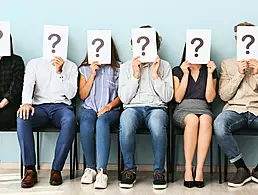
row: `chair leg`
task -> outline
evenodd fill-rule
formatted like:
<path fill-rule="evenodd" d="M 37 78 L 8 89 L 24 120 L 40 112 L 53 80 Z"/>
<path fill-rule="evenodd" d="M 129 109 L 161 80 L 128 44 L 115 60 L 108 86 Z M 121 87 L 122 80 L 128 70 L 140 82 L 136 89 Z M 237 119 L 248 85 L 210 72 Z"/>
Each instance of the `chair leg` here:
<path fill-rule="evenodd" d="M 118 180 L 121 181 L 121 171 L 120 173 L 121 169 L 121 151 L 119 139 L 119 133 L 118 136 L 118 140 L 117 138 L 118 146 L 118 171 L 117 169 L 118 175 Z"/>
<path fill-rule="evenodd" d="M 79 170 L 79 164 L 78 149 L 78 138 L 76 133 L 75 142 L 75 155 L 74 153 L 75 157 L 75 160 L 76 170 Z"/>
<path fill-rule="evenodd" d="M 213 138 L 211 138 L 210 151 L 210 173 L 212 176 L 213 172 Z"/>
<path fill-rule="evenodd" d="M 224 162 L 225 160 L 224 165 L 224 182 L 227 182 L 227 178 L 228 166 L 228 159 L 226 155 L 225 154 Z"/>
<path fill-rule="evenodd" d="M 22 180 L 23 178 L 23 164 L 22 155 L 20 155 L 20 174 Z"/>
<path fill-rule="evenodd" d="M 221 149 L 219 145 L 218 146 L 218 158 L 219 172 L 219 183 L 222 184 L 222 176 L 221 163 Z"/>
<path fill-rule="evenodd" d="M 37 132 L 37 169 L 40 170 L 40 132 Z"/>
<path fill-rule="evenodd" d="M 76 169 L 75 165 L 76 165 L 77 151 L 78 147 L 77 149 L 77 132 L 75 138 L 74 142 L 74 146 L 73 150 L 74 148 L 73 157 L 72 167 L 73 177 L 75 177 L 75 167 Z"/>
<path fill-rule="evenodd" d="M 86 162 L 84 154 L 83 157 L 83 172 L 86 168 Z"/>
<path fill-rule="evenodd" d="M 170 141 L 170 135 L 168 132 L 167 141 L 167 183 L 171 182 L 170 181 L 170 177 L 171 169 L 170 171 L 171 164 L 170 166 L 171 162 L 170 154 L 171 155 L 170 147 L 171 149 L 170 144 L 171 146 Z"/>
<path fill-rule="evenodd" d="M 175 148 L 176 136 L 174 135 L 172 135 L 171 146 L 171 152 L 172 150 L 171 155 L 171 177 L 172 175 L 171 180 L 172 184 L 175 180 L 175 154 L 176 156 L 175 151 L 176 151 Z"/>
<path fill-rule="evenodd" d="M 73 145 L 70 150 L 70 179 L 74 179 L 73 172 Z"/>

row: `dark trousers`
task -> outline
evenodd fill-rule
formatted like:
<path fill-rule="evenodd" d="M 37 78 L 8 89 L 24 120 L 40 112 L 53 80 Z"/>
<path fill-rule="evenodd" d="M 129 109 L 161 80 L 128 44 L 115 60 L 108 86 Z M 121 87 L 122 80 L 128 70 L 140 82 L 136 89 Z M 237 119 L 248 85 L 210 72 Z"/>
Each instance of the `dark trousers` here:
<path fill-rule="evenodd" d="M 0 110 L 0 130 L 6 130 L 12 127 L 15 127 L 16 125 L 16 115 L 18 108 L 18 106 L 8 105 L 7 106 L 1 109 Z"/>

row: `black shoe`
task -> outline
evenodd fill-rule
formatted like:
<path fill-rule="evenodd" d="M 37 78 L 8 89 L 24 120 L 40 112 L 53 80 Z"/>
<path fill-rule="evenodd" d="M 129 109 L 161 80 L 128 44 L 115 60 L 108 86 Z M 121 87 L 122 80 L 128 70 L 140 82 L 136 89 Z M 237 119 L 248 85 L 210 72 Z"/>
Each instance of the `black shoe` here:
<path fill-rule="evenodd" d="M 192 181 L 185 181 L 184 179 L 184 186 L 188 188 L 193 188 L 194 186 L 194 180 Z M 194 172 L 192 168 L 192 176 L 194 179 Z"/>
<path fill-rule="evenodd" d="M 258 171 L 254 171 L 253 169 L 252 174 L 252 180 L 257 183 L 258 183 Z"/>
<path fill-rule="evenodd" d="M 153 188 L 156 189 L 163 189 L 167 188 L 167 184 L 164 173 L 162 173 L 154 172 L 153 177 Z"/>
<path fill-rule="evenodd" d="M 194 186 L 198 188 L 203 188 L 204 186 L 204 181 L 194 181 Z"/>
<path fill-rule="evenodd" d="M 251 181 L 252 178 L 249 169 L 248 171 L 244 168 L 239 168 L 238 167 L 237 172 L 233 179 L 228 182 L 228 186 L 233 187 L 240 187 L 244 185 L 246 183 L 250 181 Z"/>
<path fill-rule="evenodd" d="M 192 188 L 196 185 L 194 185 L 194 181 L 185 181 L 184 179 L 184 186 L 188 188 Z"/>
<path fill-rule="evenodd" d="M 52 169 L 51 171 L 50 180 L 50 185 L 57 186 L 62 184 L 62 180 L 61 171 L 56 171 Z"/>
<path fill-rule="evenodd" d="M 136 175 L 133 171 L 129 170 L 126 170 L 122 172 L 122 176 L 120 186 L 120 188 L 132 188 L 135 183 L 136 183 Z"/>

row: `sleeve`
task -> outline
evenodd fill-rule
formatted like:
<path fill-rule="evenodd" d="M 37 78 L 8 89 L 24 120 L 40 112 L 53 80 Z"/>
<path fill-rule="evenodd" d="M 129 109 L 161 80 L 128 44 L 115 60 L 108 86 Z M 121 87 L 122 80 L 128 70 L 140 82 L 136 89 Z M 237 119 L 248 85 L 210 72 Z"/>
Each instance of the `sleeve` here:
<path fill-rule="evenodd" d="M 249 82 L 249 84 L 253 91 L 257 93 L 258 91 L 258 74 L 254 75 L 253 74 L 253 79 L 252 77 L 253 81 Z"/>
<path fill-rule="evenodd" d="M 65 96 L 70 100 L 74 98 L 77 92 L 78 82 L 78 72 L 77 67 L 74 63 L 70 62 L 68 63 L 72 63 L 72 67 L 70 69 L 69 74 L 65 75 L 61 73 L 62 74 L 58 75 L 60 79 L 59 78 L 60 83 L 60 87 L 63 89 L 64 93 Z M 66 61 L 65 63 L 67 63 Z"/>
<path fill-rule="evenodd" d="M 213 79 L 217 79 L 218 77 L 217 73 L 217 69 L 215 69 L 212 75 Z"/>
<path fill-rule="evenodd" d="M 137 93 L 139 86 L 139 79 L 136 79 L 133 75 L 126 71 L 129 71 L 127 65 L 129 64 L 122 64 L 120 68 L 119 80 L 119 84 L 118 93 L 119 97 L 124 104 L 129 104 L 133 98 L 134 98 Z"/>
<path fill-rule="evenodd" d="M 27 65 L 25 71 L 24 81 L 22 95 L 22 104 L 32 104 L 32 101 L 34 88 L 36 81 L 35 65 L 34 61 L 29 61 Z"/>
<path fill-rule="evenodd" d="M 222 62 L 221 65 L 220 79 L 219 86 L 219 92 L 218 90 L 221 99 L 226 102 L 233 98 L 237 91 L 245 75 L 240 73 L 236 70 L 236 72 L 235 73 L 230 75 L 227 71 L 227 67 L 228 65 L 224 62 Z"/>
<path fill-rule="evenodd" d="M 158 79 L 154 80 L 152 80 L 154 89 L 156 93 L 161 99 L 163 102 L 167 103 L 172 100 L 173 96 L 173 84 L 172 73 L 171 66 L 168 64 L 167 63 L 164 67 L 164 73 L 161 79 L 160 76 Z"/>
<path fill-rule="evenodd" d="M 24 74 L 24 70 L 25 68 L 24 63 L 21 57 L 20 57 L 15 61 L 14 68 L 12 74 L 13 75 L 11 83 L 8 90 L 4 96 L 10 103 L 21 103 L 19 102 L 13 102 L 17 96 L 21 97 L 22 90 L 23 86 Z"/>
<path fill-rule="evenodd" d="M 180 82 L 183 76 L 181 68 L 178 66 L 176 67 L 174 67 L 172 71 L 173 72 L 173 76 L 176 76 L 179 80 Z"/>

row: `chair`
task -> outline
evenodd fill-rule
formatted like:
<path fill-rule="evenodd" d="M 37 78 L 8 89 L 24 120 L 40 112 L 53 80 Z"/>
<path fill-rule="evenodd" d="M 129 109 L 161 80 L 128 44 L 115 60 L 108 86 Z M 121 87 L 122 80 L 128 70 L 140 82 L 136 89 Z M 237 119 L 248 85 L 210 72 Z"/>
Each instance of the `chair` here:
<path fill-rule="evenodd" d="M 166 164 L 167 174 L 167 182 L 168 184 L 170 180 L 170 176 L 171 170 L 170 171 L 171 163 L 170 157 L 171 151 L 171 142 L 170 140 L 171 130 L 170 126 L 171 122 L 171 116 L 170 118 L 172 111 L 171 101 L 168 105 L 168 115 L 169 119 L 167 131 L 167 160 Z M 118 171 L 119 176 L 119 180 L 121 180 L 121 173 L 124 169 L 124 163 L 121 152 L 120 147 L 119 145 L 119 150 L 121 165 L 119 165 L 120 169 L 119 173 Z M 150 133 L 149 129 L 145 128 L 137 131 L 136 134 L 141 135 L 149 135 Z M 118 145 L 119 143 L 119 135 L 118 137 Z"/>
<path fill-rule="evenodd" d="M 47 132 L 56 132 L 56 133 L 60 132 L 60 129 L 52 126 L 49 126 L 41 128 L 33 129 L 34 130 L 32 131 L 37 133 L 36 139 L 37 137 L 36 149 L 36 153 L 37 169 L 40 170 L 40 133 Z M 73 171 L 73 161 L 72 157 L 73 157 L 72 151 L 73 151 L 72 149 L 73 145 L 70 150 L 70 179 L 72 179 L 74 178 Z M 22 158 L 21 161 L 21 179 L 23 176 L 23 167 Z"/>
<path fill-rule="evenodd" d="M 258 136 L 258 130 L 256 129 L 244 128 L 242 128 L 233 132 L 233 135 L 240 136 L 238 135 L 245 136 Z M 229 181 L 227 180 L 228 170 L 228 159 L 226 155 L 224 155 L 224 182 L 225 182 Z M 221 168 L 221 148 L 219 151 L 219 171 L 220 177 L 222 177 Z"/>
<path fill-rule="evenodd" d="M 175 179 L 175 163 L 176 157 L 175 159 L 176 151 L 176 136 L 180 135 L 183 136 L 184 134 L 184 129 L 180 128 L 173 123 L 173 114 L 175 106 L 175 105 L 174 101 L 171 105 L 172 108 L 170 110 L 171 113 L 169 114 L 170 116 L 170 122 L 171 140 L 171 152 L 172 150 L 171 157 L 171 171 L 172 177 L 171 182 L 173 183 Z M 210 150 L 210 173 L 212 176 L 213 172 L 213 151 L 212 147 L 213 145 L 213 141 L 211 137 Z"/>

